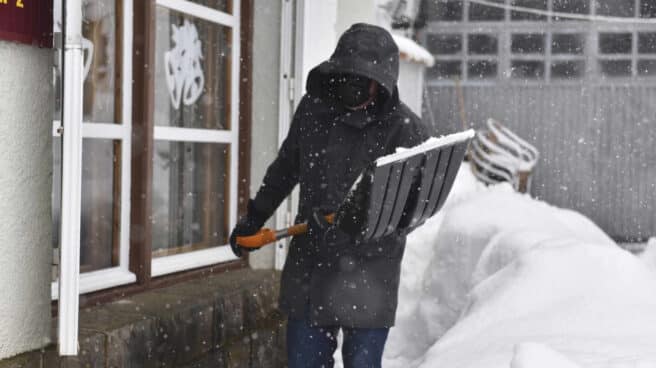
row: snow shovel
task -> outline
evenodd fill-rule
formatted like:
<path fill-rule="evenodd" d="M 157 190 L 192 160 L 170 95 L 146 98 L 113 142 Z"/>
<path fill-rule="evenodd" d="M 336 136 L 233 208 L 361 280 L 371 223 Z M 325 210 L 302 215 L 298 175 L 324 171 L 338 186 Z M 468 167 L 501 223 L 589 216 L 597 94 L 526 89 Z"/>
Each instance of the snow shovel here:
<path fill-rule="evenodd" d="M 387 235 L 399 229 L 412 229 L 422 224 L 442 207 L 450 191 L 470 140 L 475 134 L 473 129 L 439 138 L 432 138 L 417 146 L 407 149 L 399 149 L 397 153 L 379 158 L 363 171 L 354 184 L 335 214 L 326 216 L 326 220 L 358 241 L 368 241 Z M 237 237 L 237 243 L 244 247 L 257 248 L 287 237 L 307 233 L 307 224 L 303 223 L 281 230 L 262 229 L 253 236 Z"/>

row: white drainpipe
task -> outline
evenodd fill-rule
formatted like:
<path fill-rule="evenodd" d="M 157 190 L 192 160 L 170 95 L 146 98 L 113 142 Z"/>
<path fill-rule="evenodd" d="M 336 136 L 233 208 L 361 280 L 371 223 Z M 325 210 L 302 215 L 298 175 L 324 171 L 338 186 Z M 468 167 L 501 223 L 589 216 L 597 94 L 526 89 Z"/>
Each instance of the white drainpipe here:
<path fill-rule="evenodd" d="M 63 5 L 63 33 L 64 37 L 63 54 L 63 91 L 62 122 L 63 126 L 62 189 L 61 246 L 60 254 L 58 338 L 60 355 L 77 355 L 78 351 L 79 268 L 80 258 L 81 184 L 82 146 L 83 82 L 83 58 L 81 26 L 82 22 L 82 9 L 81 0 L 64 0 Z"/>

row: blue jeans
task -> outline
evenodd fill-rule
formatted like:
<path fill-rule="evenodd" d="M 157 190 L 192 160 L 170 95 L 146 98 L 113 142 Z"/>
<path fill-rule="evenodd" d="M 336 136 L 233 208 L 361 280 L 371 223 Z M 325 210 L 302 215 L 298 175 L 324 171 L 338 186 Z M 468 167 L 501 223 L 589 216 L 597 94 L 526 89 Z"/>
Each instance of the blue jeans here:
<path fill-rule="evenodd" d="M 337 336 L 340 326 L 322 327 L 314 327 L 304 320 L 293 320 L 289 319 L 287 329 L 287 352 L 289 368 L 332 368 L 334 364 L 333 355 L 337 347 Z M 342 355 L 345 368 L 380 368 L 384 346 L 389 332 L 389 328 L 341 328 L 344 336 L 342 350 Z"/>

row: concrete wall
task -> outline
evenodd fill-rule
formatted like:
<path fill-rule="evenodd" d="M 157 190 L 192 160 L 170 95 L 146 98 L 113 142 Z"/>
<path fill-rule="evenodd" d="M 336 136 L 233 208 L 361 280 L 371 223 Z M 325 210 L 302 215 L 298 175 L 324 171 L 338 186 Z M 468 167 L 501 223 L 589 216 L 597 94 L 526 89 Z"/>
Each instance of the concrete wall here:
<path fill-rule="evenodd" d="M 264 176 L 266 169 L 276 156 L 278 145 L 278 100 L 280 52 L 281 5 L 279 1 L 261 0 L 254 0 L 253 64 L 252 82 L 253 86 L 253 113 L 251 161 L 251 197 L 255 196 Z M 274 246 L 268 246 L 250 254 L 250 265 L 254 268 L 274 268 Z M 275 227 L 274 220 L 270 220 L 266 226 Z"/>
<path fill-rule="evenodd" d="M 50 270 L 53 252 L 51 234 L 52 138 L 52 51 L 0 41 L 0 127 L 0 296 L 0 359 L 43 346 L 49 342 L 50 330 Z"/>

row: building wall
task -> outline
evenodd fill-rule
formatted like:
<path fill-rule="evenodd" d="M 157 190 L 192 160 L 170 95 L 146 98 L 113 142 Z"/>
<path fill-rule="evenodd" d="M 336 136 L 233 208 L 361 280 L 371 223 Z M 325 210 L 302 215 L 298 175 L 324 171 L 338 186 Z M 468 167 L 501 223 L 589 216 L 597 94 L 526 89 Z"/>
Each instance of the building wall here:
<path fill-rule="evenodd" d="M 251 151 L 251 197 L 255 196 L 264 176 L 266 169 L 275 157 L 278 149 L 278 124 L 280 45 L 281 13 L 281 5 L 279 1 L 261 0 L 254 0 L 253 62 L 252 81 L 253 94 L 252 101 L 253 111 Z M 254 268 L 274 268 L 274 246 L 268 246 L 250 254 L 250 265 Z M 272 218 L 266 225 L 270 227 L 276 227 Z"/>
<path fill-rule="evenodd" d="M 53 99 L 51 86 L 52 74 L 52 51 L 0 41 L 0 132 L 0 281 L 0 296 L 0 359 L 43 346 L 49 342 L 50 330 L 50 269 L 52 258 L 51 188 L 52 184 L 52 113 Z"/>
<path fill-rule="evenodd" d="M 534 172 L 531 194 L 552 204 L 580 211 L 594 221 L 612 237 L 621 241 L 645 239 L 656 234 L 656 214 L 653 209 L 656 198 L 656 111 L 653 102 L 656 97 L 656 88 L 645 85 L 616 84 L 586 85 L 525 85 L 514 84 L 510 85 L 464 86 L 463 91 L 467 119 L 476 128 L 482 128 L 487 118 L 495 118 L 535 146 L 541 154 Z M 458 109 L 457 89 L 452 86 L 434 86 L 429 88 L 430 98 L 427 105 L 433 110 L 434 122 L 427 113 L 423 117 L 434 124 L 438 132 L 452 132 L 462 129 Z"/>
<path fill-rule="evenodd" d="M 403 60 L 399 64 L 399 79 L 398 83 L 399 97 L 412 111 L 421 116 L 422 103 L 423 99 L 424 81 L 424 76 L 425 64 Z"/>
<path fill-rule="evenodd" d="M 297 47 L 297 52 L 302 52 L 302 72 L 298 74 L 303 76 L 302 80 L 305 81 L 311 69 L 329 58 L 335 47 L 340 34 L 336 29 L 338 14 L 338 0 L 324 0 L 320 1 L 304 0 L 303 13 L 304 22 L 303 31 L 303 43 Z M 302 87 L 305 88 L 305 82 Z"/>

